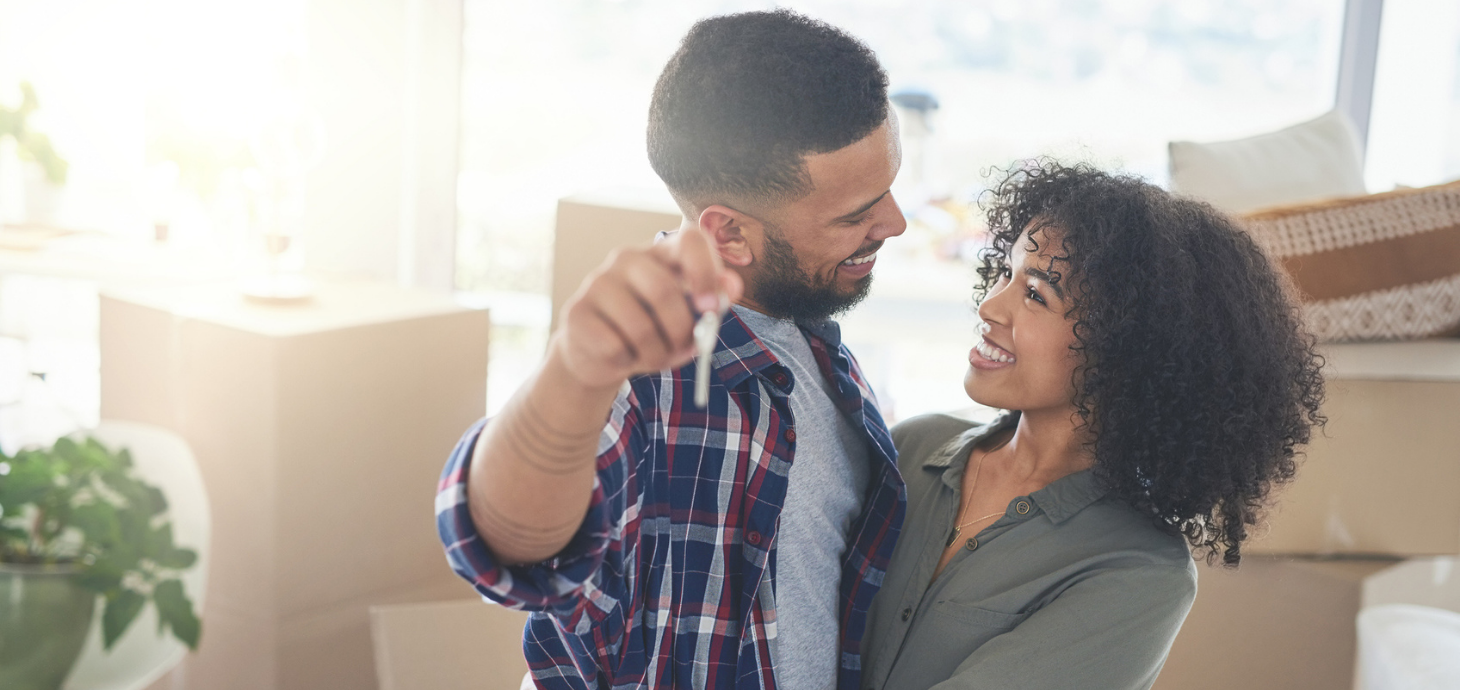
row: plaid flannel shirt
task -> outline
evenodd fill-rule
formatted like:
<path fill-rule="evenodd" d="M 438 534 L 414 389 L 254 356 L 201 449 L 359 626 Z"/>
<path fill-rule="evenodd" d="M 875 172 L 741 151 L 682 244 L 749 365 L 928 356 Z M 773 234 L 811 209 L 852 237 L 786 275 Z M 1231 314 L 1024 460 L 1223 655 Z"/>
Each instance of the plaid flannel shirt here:
<path fill-rule="evenodd" d="M 619 394 L 601 438 L 591 505 L 579 531 L 557 556 L 540 564 L 499 566 L 473 526 L 466 499 L 468 461 L 485 421 L 473 427 L 456 447 L 443 473 L 436 501 L 437 524 L 451 567 L 490 601 L 533 612 L 524 632 L 524 651 L 535 681 L 540 688 L 777 688 L 770 642 L 776 634 L 775 583 L 777 531 L 796 439 L 789 403 L 792 375 L 731 311 L 724 322 L 714 357 L 710 404 L 702 411 L 693 405 L 693 366 L 630 379 Z M 880 587 L 906 509 L 906 495 L 890 436 L 857 363 L 841 343 L 837 324 L 830 322 L 805 329 L 820 370 L 834 385 L 840 410 L 866 433 L 872 478 L 841 566 L 839 690 L 857 690 L 860 680 L 860 647 L 872 598 Z"/>

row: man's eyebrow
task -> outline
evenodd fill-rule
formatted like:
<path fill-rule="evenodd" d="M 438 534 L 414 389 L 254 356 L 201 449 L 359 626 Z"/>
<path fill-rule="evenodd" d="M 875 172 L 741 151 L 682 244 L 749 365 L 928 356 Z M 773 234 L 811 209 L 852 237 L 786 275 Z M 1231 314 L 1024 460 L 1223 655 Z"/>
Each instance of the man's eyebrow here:
<path fill-rule="evenodd" d="M 1027 267 L 1024 272 L 1027 275 L 1041 280 L 1050 286 L 1062 301 L 1065 297 L 1064 291 L 1057 280 L 1052 280 L 1050 274 L 1045 271 L 1035 267 Z"/>
<path fill-rule="evenodd" d="M 891 192 L 889 190 L 884 192 L 876 198 L 853 211 L 837 218 L 832 222 L 840 222 L 849 220 L 866 212 L 872 208 Z"/>

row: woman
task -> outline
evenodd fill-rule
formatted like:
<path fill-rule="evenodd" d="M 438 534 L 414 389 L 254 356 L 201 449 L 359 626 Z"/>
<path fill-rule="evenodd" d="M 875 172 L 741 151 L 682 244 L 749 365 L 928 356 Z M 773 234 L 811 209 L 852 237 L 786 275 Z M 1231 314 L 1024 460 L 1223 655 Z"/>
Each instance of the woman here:
<path fill-rule="evenodd" d="M 987 211 L 994 242 L 984 254 L 976 295 L 983 324 L 963 386 L 979 404 L 1010 411 L 983 426 L 939 414 L 911 419 L 892 430 L 910 501 L 901 537 L 870 617 L 863 662 L 865 686 L 890 690 L 937 688 L 1149 688 L 1197 592 L 1192 552 L 1233 566 L 1271 488 L 1293 477 L 1295 451 L 1320 423 L 1321 365 L 1282 274 L 1235 222 L 1204 204 L 1176 197 L 1134 178 L 1044 162 L 1012 171 L 994 191 Z"/>

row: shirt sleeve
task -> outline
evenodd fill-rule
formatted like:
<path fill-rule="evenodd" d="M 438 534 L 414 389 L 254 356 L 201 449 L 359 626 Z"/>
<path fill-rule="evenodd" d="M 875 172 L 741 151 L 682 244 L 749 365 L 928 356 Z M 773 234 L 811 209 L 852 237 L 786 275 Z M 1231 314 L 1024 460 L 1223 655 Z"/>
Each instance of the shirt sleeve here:
<path fill-rule="evenodd" d="M 1195 569 L 1160 564 L 1133 568 L 1099 572 L 1070 587 L 1018 625 L 981 646 L 960 665 L 950 679 L 934 686 L 934 690 L 989 690 L 1015 688 L 1026 690 L 1082 690 L 1090 688 L 1113 690 L 1145 690 L 1152 686 L 1196 595 Z"/>
<path fill-rule="evenodd" d="M 585 520 L 565 548 L 552 558 L 535 564 L 501 565 L 487 547 L 472 521 L 467 497 L 468 471 L 474 448 L 489 419 L 478 422 L 464 435 L 450 455 L 438 487 L 435 504 L 437 527 L 451 568 L 488 599 L 510 608 L 551 613 L 573 628 L 589 604 L 601 614 L 613 610 L 625 587 L 622 563 L 626 536 L 631 532 L 628 507 L 637 503 L 628 495 L 635 487 L 632 474 L 644 440 L 638 424 L 640 415 L 632 389 L 626 384 L 616 399 L 599 441 L 596 476 Z"/>

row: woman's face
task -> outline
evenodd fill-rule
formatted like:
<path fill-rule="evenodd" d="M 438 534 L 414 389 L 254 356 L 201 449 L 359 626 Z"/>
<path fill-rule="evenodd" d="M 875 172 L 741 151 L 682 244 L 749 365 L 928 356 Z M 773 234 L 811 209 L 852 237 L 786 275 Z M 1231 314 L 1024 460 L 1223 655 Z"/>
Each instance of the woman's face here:
<path fill-rule="evenodd" d="M 1061 270 L 1059 230 L 1043 227 L 1034 231 L 1037 249 L 1028 231 L 1014 242 L 1008 261 L 1008 268 L 978 308 L 984 333 L 969 354 L 970 367 L 963 382 L 967 393 L 975 402 L 991 407 L 1026 412 L 1072 408 L 1074 391 L 1071 377 L 1081 358 L 1071 348 L 1076 342 L 1073 331 L 1074 319 L 1066 317 L 1068 302 L 1067 280 L 1051 281 L 1051 272 Z"/>

